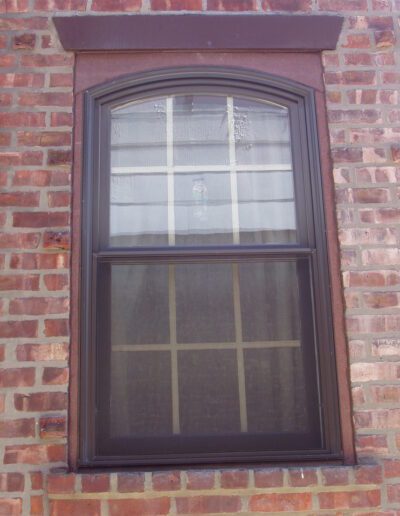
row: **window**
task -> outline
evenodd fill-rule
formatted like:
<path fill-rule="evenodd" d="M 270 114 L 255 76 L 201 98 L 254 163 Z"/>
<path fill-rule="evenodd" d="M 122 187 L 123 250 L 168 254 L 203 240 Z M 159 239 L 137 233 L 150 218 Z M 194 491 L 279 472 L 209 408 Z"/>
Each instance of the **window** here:
<path fill-rule="evenodd" d="M 341 458 L 341 449 L 328 274 L 312 89 L 270 76 L 237 70 L 199 67 L 136 76 L 92 90 L 87 94 L 83 254 L 83 307 L 81 388 L 81 464 L 130 465 L 316 460 Z"/>

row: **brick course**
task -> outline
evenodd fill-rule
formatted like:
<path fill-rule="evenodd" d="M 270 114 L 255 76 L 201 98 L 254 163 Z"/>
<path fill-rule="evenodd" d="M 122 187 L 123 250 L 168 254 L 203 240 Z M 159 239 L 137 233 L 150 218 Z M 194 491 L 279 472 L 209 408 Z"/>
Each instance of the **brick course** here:
<path fill-rule="evenodd" d="M 0 4 L 0 266 L 0 420 L 0 515 L 93 515 L 226 514 L 273 513 L 394 515 L 400 513 L 400 142 L 400 63 L 398 51 L 400 39 L 400 0 L 3 0 Z M 337 50 L 323 53 L 324 75 L 345 301 L 358 466 L 282 467 L 238 468 L 159 472 L 74 475 L 66 472 L 66 445 L 69 339 L 69 283 L 71 148 L 73 117 L 73 55 L 62 50 L 50 18 L 56 13 L 146 13 L 151 12 L 246 12 L 266 16 L 279 12 L 301 13 L 338 12 L 346 17 Z"/>

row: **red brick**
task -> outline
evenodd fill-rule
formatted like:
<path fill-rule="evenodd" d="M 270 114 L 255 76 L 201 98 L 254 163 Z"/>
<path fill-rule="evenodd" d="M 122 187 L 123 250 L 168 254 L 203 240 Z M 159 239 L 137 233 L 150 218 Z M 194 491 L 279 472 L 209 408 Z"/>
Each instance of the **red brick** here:
<path fill-rule="evenodd" d="M 66 437 L 67 425 L 66 418 L 62 416 L 42 416 L 39 421 L 39 431 L 41 439 L 53 439 Z"/>
<path fill-rule="evenodd" d="M 64 474 L 51 474 L 47 476 L 47 490 L 49 494 L 70 494 L 74 493 L 75 489 L 75 478 L 76 478 L 74 474 L 68 474 L 62 473 Z"/>
<path fill-rule="evenodd" d="M 343 45 L 344 48 L 364 48 L 362 49 L 370 48 L 371 44 L 370 38 L 368 34 L 348 34 L 346 40 L 346 44 Z M 331 0 L 326 0 L 327 2 L 331 2 Z"/>
<path fill-rule="evenodd" d="M 8 93 L 0 93 L 0 107 L 12 106 L 12 95 Z"/>
<path fill-rule="evenodd" d="M 27 314 L 31 315 L 54 314 L 64 313 L 68 311 L 69 303 L 69 298 L 50 297 L 42 298 L 37 297 L 27 298 L 11 299 L 9 307 L 9 314 Z"/>
<path fill-rule="evenodd" d="M 353 189 L 354 202 L 361 203 L 383 203 L 388 202 L 390 198 L 390 194 L 388 189 L 378 188 L 362 188 L 358 189 Z"/>
<path fill-rule="evenodd" d="M 192 490 L 203 489 L 211 489 L 215 484 L 215 471 L 204 471 L 198 470 L 200 471 L 189 471 L 186 473 L 187 477 L 186 489 Z"/>
<path fill-rule="evenodd" d="M 22 516 L 22 498 L 0 498 L 0 514 L 7 516 Z"/>
<path fill-rule="evenodd" d="M 49 207 L 53 208 L 54 207 L 65 207 L 70 205 L 70 193 L 67 191 L 57 191 L 55 192 L 50 192 L 47 194 L 48 202 Z"/>
<path fill-rule="evenodd" d="M 11 254 L 10 267 L 13 269 L 24 269 L 28 270 L 45 269 L 63 269 L 68 267 L 69 261 L 69 256 L 65 253 L 24 253 L 20 254 Z"/>
<path fill-rule="evenodd" d="M 2 146 L 7 147 L 11 145 L 11 133 L 0 133 L 0 146 Z"/>
<path fill-rule="evenodd" d="M 23 34 L 14 36 L 13 43 L 14 50 L 15 49 L 32 49 L 35 47 L 36 39 L 36 35 L 31 33 L 27 33 Z"/>
<path fill-rule="evenodd" d="M 16 410 L 20 411 L 37 412 L 63 410 L 67 408 L 68 403 L 67 394 L 63 392 L 39 392 L 35 393 L 27 394 L 14 393 L 14 402 Z"/>
<path fill-rule="evenodd" d="M 12 181 L 12 186 L 46 186 L 50 185 L 51 172 L 47 170 L 17 170 L 14 174 Z"/>
<path fill-rule="evenodd" d="M 32 113 L 24 112 L 0 112 L 0 127 L 45 127 L 45 113 L 36 112 Z"/>
<path fill-rule="evenodd" d="M 16 351 L 17 360 L 22 361 L 42 361 L 63 360 L 67 360 L 68 356 L 68 344 L 64 343 L 56 343 L 52 344 L 21 344 L 17 346 Z"/>
<path fill-rule="evenodd" d="M 40 11 L 60 11 L 64 10 L 69 11 L 84 11 L 86 7 L 87 0 L 35 0 L 34 9 Z"/>
<path fill-rule="evenodd" d="M 35 291 L 39 290 L 39 275 L 35 274 L 36 275 L 30 274 L 26 275 L 18 274 L 13 274 L 5 276 L 0 276 L 0 291 L 15 290 Z"/>
<path fill-rule="evenodd" d="M 13 73 L 11 72 L 0 75 L 0 87 L 10 87 L 14 88 L 23 87 L 43 87 L 44 83 L 44 74 L 26 73 Z M 18 113 L 13 113 L 16 115 Z"/>
<path fill-rule="evenodd" d="M 70 233 L 66 232 L 46 231 L 44 237 L 43 247 L 49 249 L 57 249 L 68 250 L 70 247 Z"/>
<path fill-rule="evenodd" d="M 400 460 L 398 459 L 393 459 L 391 460 L 385 460 L 384 463 L 384 474 L 385 478 L 393 478 L 400 477 Z"/>
<path fill-rule="evenodd" d="M 118 473 L 118 492 L 128 493 L 131 492 L 144 492 L 144 482 L 145 480 L 144 473 L 137 472 L 133 473 Z"/>
<path fill-rule="evenodd" d="M 140 10 L 142 2 L 142 0 L 94 0 L 92 6 L 92 11 L 110 11 L 131 12 L 135 12 Z"/>
<path fill-rule="evenodd" d="M 367 0 L 318 0 L 318 6 L 320 10 L 333 11 L 366 11 L 368 8 L 367 4 Z"/>
<path fill-rule="evenodd" d="M 400 163 L 400 145 L 392 145 L 391 148 L 391 153 L 393 161 L 397 163 Z"/>
<path fill-rule="evenodd" d="M 50 76 L 50 87 L 72 87 L 73 85 L 73 74 L 71 73 L 52 73 Z"/>
<path fill-rule="evenodd" d="M 311 0 L 263 0 L 262 8 L 267 11 L 310 11 L 312 7 L 312 4 Z"/>
<path fill-rule="evenodd" d="M 35 68 L 48 67 L 57 67 L 64 66 L 68 67 L 72 66 L 73 62 L 73 57 L 69 54 L 34 54 L 30 55 L 21 55 L 21 65 L 24 67 L 31 67 Z"/>
<path fill-rule="evenodd" d="M 5 30 L 22 30 L 37 29 L 42 30 L 48 28 L 48 19 L 44 17 L 33 16 L 33 17 L 22 18 L 20 17 L 9 17 L 0 19 L 0 29 Z"/>
<path fill-rule="evenodd" d="M 47 445 L 29 444 L 24 445 L 15 445 L 5 446 L 4 463 L 7 464 L 23 464 L 42 465 L 48 463 L 65 461 L 65 446 L 63 445 L 51 444 Z"/>
<path fill-rule="evenodd" d="M 255 469 L 255 486 L 260 488 L 265 487 L 279 487 L 283 486 L 283 471 L 280 469 L 266 468 L 268 469 Z"/>
<path fill-rule="evenodd" d="M 0 338 L 30 338 L 37 337 L 38 326 L 38 322 L 35 320 L 21 321 L 0 321 Z"/>
<path fill-rule="evenodd" d="M 289 470 L 289 485 L 296 487 L 303 487 L 307 486 L 316 485 L 318 482 L 315 470 L 309 469 L 305 469 L 301 468 L 300 470 Z"/>
<path fill-rule="evenodd" d="M 347 162 L 349 163 L 362 161 L 362 150 L 357 148 L 352 148 L 350 147 L 348 148 L 331 149 L 332 158 L 335 163 L 343 162 L 343 163 Z"/>
<path fill-rule="evenodd" d="M 245 488 L 248 486 L 249 474 L 247 470 L 243 470 L 237 469 L 239 470 L 227 470 L 221 472 L 221 488 Z"/>
<path fill-rule="evenodd" d="M 7 438 L 30 437 L 35 437 L 35 421 L 32 417 L 32 419 L 20 419 L 6 420 L 4 419 L 0 420 L 0 438 Z"/>
<path fill-rule="evenodd" d="M 180 488 L 180 471 L 170 471 L 168 472 L 156 472 L 152 474 L 152 478 L 153 488 L 156 491 L 165 491 L 176 490 Z"/>
<path fill-rule="evenodd" d="M 370 393 L 372 401 L 376 403 L 400 403 L 400 386 L 378 386 L 370 385 Z"/>
<path fill-rule="evenodd" d="M 68 132 L 59 132 L 55 131 L 51 132 L 42 132 L 22 131 L 18 131 L 17 134 L 18 144 L 24 146 L 40 146 L 45 147 L 49 146 L 53 147 L 60 146 L 65 146 L 70 145 L 71 141 L 71 134 Z"/>
<path fill-rule="evenodd" d="M 377 48 L 385 48 L 394 46 L 396 43 L 396 37 L 394 31 L 389 30 L 385 30 L 383 31 L 375 31 L 374 34 L 374 38 Z"/>
<path fill-rule="evenodd" d="M 365 293 L 362 295 L 365 306 L 372 308 L 378 308 L 399 307 L 399 302 L 398 296 L 396 293 L 386 292 L 372 292 L 370 293 Z"/>
<path fill-rule="evenodd" d="M 0 388 L 14 387 L 29 386 L 33 386 L 35 382 L 35 368 L 29 367 L 31 368 L 16 368 L 0 369 Z"/>
<path fill-rule="evenodd" d="M 50 500 L 50 516 L 64 516 L 66 515 L 71 516 L 100 516 L 101 512 L 100 500 L 62 500 L 56 499 L 58 500 Z"/>
<path fill-rule="evenodd" d="M 28 212 L 13 212 L 13 227 L 28 227 L 35 228 L 50 227 L 67 226 L 69 222 L 69 212 Z"/>
<path fill-rule="evenodd" d="M 45 337 L 65 336 L 69 336 L 69 321 L 66 319 L 50 319 L 45 321 Z"/>
<path fill-rule="evenodd" d="M 13 54 L 8 55 L 4 54 L 1 54 L 0 57 L 0 67 L 3 68 L 9 68 L 13 67 L 16 63 L 16 56 L 12 55 Z"/>
<path fill-rule="evenodd" d="M 38 106 L 68 106 L 72 105 L 72 93 L 52 92 L 47 92 L 45 93 L 21 93 L 18 98 L 18 102 L 20 106 L 27 106 L 31 107 Z"/>
<path fill-rule="evenodd" d="M 280 493 L 262 494 L 251 496 L 249 504 L 251 512 L 285 512 L 304 511 L 311 510 L 312 504 L 312 495 L 309 493 L 301 492 L 299 493 Z"/>
<path fill-rule="evenodd" d="M 44 499 L 43 495 L 34 495 L 30 497 L 30 512 L 31 516 L 44 516 Z"/>
<path fill-rule="evenodd" d="M 257 5 L 256 0 L 207 0 L 207 9 L 210 11 L 257 11 Z"/>
<path fill-rule="evenodd" d="M 348 484 L 349 476 L 349 468 L 331 467 L 327 467 L 321 469 L 323 484 L 329 486 L 340 485 L 344 485 Z"/>
<path fill-rule="evenodd" d="M 51 148 L 48 152 L 48 156 L 47 163 L 50 166 L 60 166 L 71 165 L 72 155 L 71 151 L 67 150 L 66 151 L 62 150 L 52 150 Z"/>
<path fill-rule="evenodd" d="M 29 5 L 28 0 L 5 0 L 5 12 L 8 13 L 14 12 L 15 13 L 23 12 L 27 12 L 29 8 Z"/>
<path fill-rule="evenodd" d="M 345 509 L 358 508 L 379 507 L 381 500 L 380 490 L 369 490 L 367 491 L 335 492 L 323 493 L 318 494 L 319 503 L 321 509 Z"/>
<path fill-rule="evenodd" d="M 44 281 L 46 288 L 50 291 L 68 290 L 69 284 L 69 279 L 67 274 L 48 274 L 44 276 Z"/>
<path fill-rule="evenodd" d="M 40 471 L 35 471 L 30 473 L 31 483 L 31 488 L 34 490 L 39 490 L 43 489 L 43 473 Z"/>
<path fill-rule="evenodd" d="M 241 507 L 241 501 L 239 496 L 232 496 L 205 495 L 203 496 L 181 497 L 176 499 L 177 514 L 198 514 L 221 513 L 232 513 L 239 512 Z"/>
<path fill-rule="evenodd" d="M 166 11 L 170 10 L 177 11 L 181 10 L 194 11 L 202 11 L 202 0 L 151 0 L 151 11 Z"/>
<path fill-rule="evenodd" d="M 66 126 L 71 127 L 73 122 L 73 118 L 72 113 L 58 112 L 54 112 L 52 113 L 51 114 L 51 126 L 54 127 L 61 127 Z"/>
<path fill-rule="evenodd" d="M 377 465 L 359 465 L 355 470 L 355 477 L 356 483 L 361 484 L 380 484 L 382 481 L 382 467 Z"/>
<path fill-rule="evenodd" d="M 68 374 L 69 370 L 68 368 L 52 367 L 45 367 L 43 371 L 42 380 L 42 384 L 47 385 L 60 385 L 67 384 L 69 376 Z"/>
<path fill-rule="evenodd" d="M 109 516 L 152 516 L 156 515 L 159 516 L 168 514 L 170 509 L 170 499 L 166 497 L 160 497 L 162 498 L 144 499 L 127 499 L 109 500 L 108 502 Z"/>
<path fill-rule="evenodd" d="M 24 476 L 22 473 L 14 472 L 8 473 L 0 473 L 0 492 L 14 492 L 23 491 L 25 483 Z"/>
<path fill-rule="evenodd" d="M 39 205 L 40 193 L 38 192 L 9 192 L 7 193 L 0 193 L 0 206 L 15 206 L 32 207 L 36 207 Z"/>
<path fill-rule="evenodd" d="M 110 476 L 107 474 L 87 474 L 82 476 L 82 492 L 91 492 L 89 493 L 105 492 L 110 489 Z"/>

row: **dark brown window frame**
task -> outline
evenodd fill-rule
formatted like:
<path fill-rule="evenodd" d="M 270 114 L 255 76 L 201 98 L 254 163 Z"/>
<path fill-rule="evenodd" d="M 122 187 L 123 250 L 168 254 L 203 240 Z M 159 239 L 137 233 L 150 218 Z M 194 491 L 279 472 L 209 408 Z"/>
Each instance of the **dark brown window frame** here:
<path fill-rule="evenodd" d="M 86 94 L 85 166 L 83 198 L 85 202 L 84 222 L 82 235 L 83 263 L 82 283 L 83 287 L 82 320 L 83 353 L 81 359 L 81 438 L 80 465 L 88 467 L 173 464 L 290 461 L 343 460 L 340 433 L 335 366 L 332 357 L 334 349 L 328 279 L 329 278 L 324 228 L 321 223 L 324 218 L 318 152 L 317 126 L 315 117 L 314 92 L 311 88 L 269 75 L 230 69 L 197 67 L 173 70 L 167 70 L 131 76 L 90 90 Z M 209 259 L 231 259 L 241 254 L 249 259 L 262 255 L 272 258 L 308 256 L 314 263 L 314 303 L 319 322 L 318 331 L 320 342 L 320 377 L 324 378 L 322 392 L 326 447 L 310 453 L 271 454 L 259 453 L 216 454 L 203 456 L 179 455 L 166 458 L 154 457 L 145 458 L 97 457 L 93 445 L 95 437 L 93 416 L 94 412 L 95 380 L 93 375 L 95 351 L 91 335 L 95 311 L 89 272 L 92 268 L 93 252 L 101 260 L 112 259 L 123 264 L 133 255 L 129 251 L 113 252 L 98 252 L 96 239 L 92 242 L 92 236 L 97 233 L 98 217 L 91 218 L 98 207 L 96 196 L 99 187 L 107 190 L 107 186 L 95 181 L 94 177 L 101 161 L 107 163 L 106 148 L 100 143 L 99 120 L 106 132 L 108 105 L 140 95 L 175 92 L 180 88 L 191 87 L 214 91 L 218 87 L 230 92 L 250 94 L 283 103 L 296 105 L 296 116 L 292 116 L 292 124 L 300 123 L 304 127 L 292 127 L 293 132 L 300 134 L 300 139 L 294 144 L 293 155 L 298 167 L 306 171 L 305 176 L 309 182 L 303 194 L 301 185 L 297 185 L 297 195 L 305 195 L 298 206 L 307 208 L 308 234 L 302 237 L 309 241 L 310 247 L 293 246 L 289 249 L 267 248 L 188 250 L 177 250 L 162 249 L 155 252 L 135 250 L 135 260 L 173 259 L 196 260 L 200 254 Z M 311 221 L 316 223 L 313 231 Z"/>
<path fill-rule="evenodd" d="M 276 74 L 312 87 L 315 93 L 323 201 L 325 210 L 333 326 L 338 378 L 340 421 L 344 464 L 354 464 L 355 458 L 348 357 L 344 317 L 343 289 L 340 271 L 340 255 L 337 234 L 332 166 L 329 155 L 329 145 L 320 50 L 335 49 L 343 20 L 341 16 L 323 15 L 269 15 L 260 17 L 236 14 L 232 15 L 205 16 L 206 20 L 216 19 L 211 24 L 200 21 L 203 16 L 100 16 L 70 16 L 53 18 L 64 49 L 77 52 L 74 79 L 75 109 L 73 179 L 71 288 L 71 341 L 68 452 L 70 468 L 75 470 L 83 465 L 79 455 L 80 433 L 79 429 L 80 353 L 82 346 L 80 331 L 82 296 L 81 284 L 82 182 L 84 171 L 82 166 L 83 146 L 83 93 L 89 88 L 118 78 L 126 74 L 164 67 L 167 62 L 170 66 L 219 65 L 222 61 L 225 65 Z M 184 23 L 190 17 L 193 21 L 183 40 L 176 41 L 177 31 L 163 31 L 159 38 L 153 37 L 160 22 L 169 24 Z M 144 19 L 152 26 L 144 34 L 140 32 Z M 232 25 L 232 17 L 236 26 L 235 34 L 225 29 Z M 105 23 L 107 30 L 99 31 L 99 23 Z M 275 32 L 275 40 L 267 35 Z M 197 46 L 190 45 L 194 37 Z M 82 32 L 82 22 L 87 32 Z"/>

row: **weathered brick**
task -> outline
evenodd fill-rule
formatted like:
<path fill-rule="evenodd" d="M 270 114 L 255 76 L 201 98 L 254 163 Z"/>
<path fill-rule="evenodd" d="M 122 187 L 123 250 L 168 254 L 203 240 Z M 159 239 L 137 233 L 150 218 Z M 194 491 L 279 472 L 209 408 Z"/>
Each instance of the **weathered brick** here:
<path fill-rule="evenodd" d="M 65 446 L 57 444 L 40 445 L 38 444 L 28 444 L 24 445 L 5 445 L 4 464 L 22 464 L 43 465 L 48 463 L 65 461 Z"/>
<path fill-rule="evenodd" d="M 50 500 L 50 512 L 51 516 L 63 516 L 67 515 L 72 516 L 100 516 L 100 510 L 101 508 L 99 500 L 90 500 L 92 499 L 84 500 L 66 500 L 59 499 L 55 500 Z"/>
<path fill-rule="evenodd" d="M 108 474 L 87 474 L 82 476 L 82 492 L 94 493 L 101 492 L 107 492 L 110 488 L 110 478 Z"/>
<path fill-rule="evenodd" d="M 31 419 L 24 419 L 0 420 L 0 438 L 12 438 L 31 437 L 35 437 L 35 421 L 32 417 Z"/>
<path fill-rule="evenodd" d="M 305 492 L 301 492 L 297 493 L 282 493 L 260 494 L 251 496 L 250 499 L 249 504 L 251 511 L 264 513 L 273 512 L 290 512 L 311 510 L 312 504 L 312 494 Z"/>
<path fill-rule="evenodd" d="M 66 437 L 67 427 L 67 422 L 65 416 L 42 416 L 39 421 L 39 431 L 41 439 L 53 439 Z"/>
<path fill-rule="evenodd" d="M 162 498 L 142 499 L 126 499 L 110 500 L 108 503 L 108 508 L 110 516 L 146 516 L 157 515 L 161 516 L 169 513 L 171 502 L 168 497 L 160 497 Z"/>
<path fill-rule="evenodd" d="M 123 493 L 136 492 L 144 492 L 144 486 L 145 478 L 144 473 L 136 472 L 131 473 L 119 473 L 117 482 L 118 488 L 117 486 L 118 491 Z"/>
<path fill-rule="evenodd" d="M 36 392 L 38 393 L 24 394 L 18 393 L 14 394 L 14 402 L 16 410 L 21 411 L 34 412 L 57 411 L 66 409 L 68 404 L 67 394 L 63 392 Z"/>
<path fill-rule="evenodd" d="M 35 368 L 31 367 L 27 368 L 14 368 L 0 369 L 0 388 L 14 387 L 29 386 L 33 386 L 35 381 Z"/>
<path fill-rule="evenodd" d="M 241 501 L 239 496 L 207 495 L 200 496 L 182 497 L 176 498 L 177 514 L 197 514 L 220 513 L 234 513 L 240 511 Z"/>

